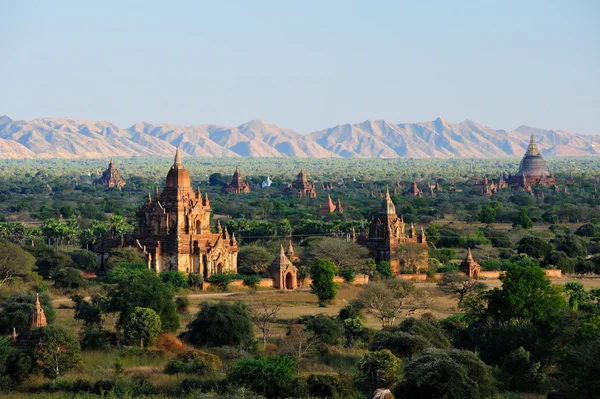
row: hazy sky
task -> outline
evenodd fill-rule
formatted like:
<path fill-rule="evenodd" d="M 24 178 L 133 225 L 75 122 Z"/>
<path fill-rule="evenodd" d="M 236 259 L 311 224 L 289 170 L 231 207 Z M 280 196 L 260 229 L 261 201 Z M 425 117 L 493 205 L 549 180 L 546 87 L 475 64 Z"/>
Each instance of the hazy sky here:
<path fill-rule="evenodd" d="M 396 123 L 427 121 L 440 116 L 455 123 L 469 118 L 491 127 L 512 129 L 522 124 L 544 128 L 564 129 L 584 133 L 600 133 L 600 0 L 492 1 L 255 1 L 54 1 L 0 0 L 0 113 L 19 119 L 65 116 L 111 121 L 124 128 L 140 120 L 157 123 L 237 125 L 256 118 L 304 133 L 344 123 L 354 123 L 369 119 L 386 119 Z"/>

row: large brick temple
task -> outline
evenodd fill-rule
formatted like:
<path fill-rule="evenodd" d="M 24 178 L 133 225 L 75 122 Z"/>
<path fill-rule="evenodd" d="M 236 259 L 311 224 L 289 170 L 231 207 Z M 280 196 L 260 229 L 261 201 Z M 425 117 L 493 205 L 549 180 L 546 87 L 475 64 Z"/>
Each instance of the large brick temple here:
<path fill-rule="evenodd" d="M 408 230 L 402 217 L 397 216 L 395 205 L 390 196 L 389 189 L 387 189 L 378 214 L 373 217 L 367 237 L 361 240 L 369 249 L 376 261 L 389 261 L 393 273 L 398 274 L 404 271 L 415 272 L 422 272 L 427 270 L 428 262 L 428 247 L 423 227 L 418 234 L 412 222 Z"/>
<path fill-rule="evenodd" d="M 200 190 L 194 191 L 190 183 L 190 176 L 183 164 L 177 148 L 174 163 L 166 176 L 166 185 L 160 194 L 157 188 L 154 199 L 149 195 L 147 201 L 138 211 L 138 228 L 133 238 L 134 242 L 145 254 L 149 267 L 157 271 L 174 270 L 186 273 L 201 273 L 205 279 L 216 273 L 237 273 L 237 262 L 238 248 L 236 238 L 218 225 L 216 233 L 211 232 L 210 223 L 211 208 L 208 196 L 202 197 Z"/>
<path fill-rule="evenodd" d="M 514 175 L 509 176 L 505 181 L 510 185 L 527 188 L 532 185 L 537 185 L 548 186 L 555 185 L 556 181 L 555 177 L 551 175 L 542 156 L 540 151 L 537 148 L 533 134 L 532 134 L 528 147 L 520 165 L 519 171 Z"/>

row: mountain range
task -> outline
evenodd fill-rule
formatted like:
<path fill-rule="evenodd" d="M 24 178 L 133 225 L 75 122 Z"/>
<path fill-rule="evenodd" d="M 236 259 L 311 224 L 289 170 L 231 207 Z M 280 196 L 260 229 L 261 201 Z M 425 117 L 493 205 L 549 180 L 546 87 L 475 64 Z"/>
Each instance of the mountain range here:
<path fill-rule="evenodd" d="M 42 118 L 31 120 L 14 120 L 7 116 L 0 116 L 0 158 L 22 159 L 27 158 L 103 158 L 115 156 L 172 156 L 177 145 L 186 155 L 206 157 L 295 157 L 390 158 L 494 158 L 522 156 L 533 133 L 543 155 L 558 156 L 587 156 L 600 155 L 600 135 L 586 135 L 560 130 L 547 130 L 524 126 L 511 131 L 493 129 L 469 120 L 458 123 L 451 123 L 439 118 L 431 122 L 395 124 L 384 120 L 369 120 L 356 124 L 345 124 L 307 134 L 303 134 L 258 120 L 251 121 L 236 127 L 209 125 L 184 126 L 141 122 L 124 129 L 106 121 L 90 121 L 67 118 Z"/>

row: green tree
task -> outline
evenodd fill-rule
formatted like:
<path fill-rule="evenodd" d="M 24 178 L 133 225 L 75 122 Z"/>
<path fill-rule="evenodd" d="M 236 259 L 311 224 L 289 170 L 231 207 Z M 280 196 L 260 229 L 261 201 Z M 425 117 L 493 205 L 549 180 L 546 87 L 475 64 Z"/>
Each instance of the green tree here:
<path fill-rule="evenodd" d="M 109 271 L 121 263 L 130 263 L 145 262 L 145 260 L 141 253 L 135 248 L 119 248 L 112 250 L 111 255 L 108 260 L 106 266 Z"/>
<path fill-rule="evenodd" d="M 328 259 L 319 259 L 313 263 L 309 271 L 310 276 L 312 280 L 311 286 L 311 292 L 317 296 L 319 300 L 319 304 L 323 306 L 331 302 L 336 297 L 338 289 L 338 285 L 333 281 L 337 270 L 336 266 Z"/>
<path fill-rule="evenodd" d="M 266 272 L 267 267 L 273 262 L 274 255 L 262 246 L 254 245 L 248 245 L 239 247 L 238 260 L 238 270 L 242 273 L 253 273 L 260 274 Z"/>
<path fill-rule="evenodd" d="M 377 333 L 371 345 L 371 350 L 388 349 L 398 357 L 411 359 L 412 357 L 421 353 L 427 348 L 432 347 L 443 349 L 449 349 L 451 345 L 444 332 L 434 321 L 426 318 L 419 319 L 413 318 L 406 318 L 400 325 L 382 330 Z"/>
<path fill-rule="evenodd" d="M 177 291 L 183 288 L 187 285 L 187 281 L 185 275 L 181 272 L 172 270 L 168 271 L 160 272 L 160 278 L 162 282 L 167 284 Z"/>
<path fill-rule="evenodd" d="M 244 386 L 259 394 L 264 395 L 270 398 L 277 397 L 281 397 L 282 393 L 289 389 L 294 381 L 297 373 L 297 365 L 293 358 L 288 356 L 271 356 L 254 359 L 244 359 L 235 361 L 230 368 L 227 378 L 232 384 Z"/>
<path fill-rule="evenodd" d="M 15 277 L 30 278 L 31 276 L 32 269 L 36 261 L 35 257 L 18 246 L 2 239 L 0 239 L 0 288 L 6 283 L 10 282 Z"/>
<path fill-rule="evenodd" d="M 130 314 L 134 311 L 136 307 L 146 307 L 155 311 L 160 316 L 163 331 L 176 331 L 179 326 L 179 317 L 176 311 L 174 300 L 174 291 L 169 285 L 162 282 L 153 270 L 144 269 L 136 273 L 121 275 L 108 290 L 104 304 L 104 310 L 107 312 L 114 312 L 119 313 L 118 325 L 122 326 Z"/>
<path fill-rule="evenodd" d="M 529 229 L 531 228 L 535 225 L 529 216 L 526 208 L 521 208 L 517 217 L 513 223 L 513 226 L 519 226 L 523 228 L 524 229 Z"/>
<path fill-rule="evenodd" d="M 545 256 L 553 250 L 553 246 L 547 241 L 537 237 L 533 236 L 524 236 L 519 242 L 517 249 L 519 253 L 524 253 L 532 257 L 537 259 L 541 258 Z"/>
<path fill-rule="evenodd" d="M 579 304 L 587 302 L 591 299 L 590 293 L 585 291 L 582 283 L 578 282 L 569 282 L 565 284 L 564 289 L 569 299 L 569 307 L 574 310 L 578 310 Z"/>
<path fill-rule="evenodd" d="M 405 377 L 396 390 L 398 397 L 430 399 L 444 398 L 449 399 L 470 399 L 491 398 L 495 392 L 493 376 L 489 367 L 484 363 L 472 352 L 454 349 L 446 350 L 431 348 L 426 350 L 417 358 L 409 362 L 405 367 L 404 373 Z"/>
<path fill-rule="evenodd" d="M 487 204 L 482 207 L 482 208 L 479 213 L 478 212 L 477 218 L 480 222 L 488 224 L 491 224 L 496 222 L 496 210 L 492 205 L 488 204 Z"/>
<path fill-rule="evenodd" d="M 69 267 L 59 269 L 55 272 L 53 277 L 54 281 L 54 286 L 60 289 L 78 289 L 84 287 L 86 284 L 86 282 L 82 275 L 80 270 Z"/>
<path fill-rule="evenodd" d="M 368 256 L 368 249 L 354 242 L 336 238 L 324 237 L 310 240 L 305 252 L 303 256 L 306 263 L 311 264 L 321 259 L 329 259 L 337 268 L 342 269 L 349 268 L 354 270 L 358 270 L 362 266 L 364 261 Z"/>
<path fill-rule="evenodd" d="M 501 371 L 507 383 L 507 388 L 512 391 L 531 392 L 541 392 L 546 376 L 540 372 L 541 362 L 536 362 L 531 359 L 531 354 L 522 347 L 519 347 L 506 355 L 503 361 Z"/>
<path fill-rule="evenodd" d="M 390 262 L 386 261 L 380 261 L 376 266 L 376 270 L 379 275 L 386 279 L 390 279 L 394 277 L 391 267 L 391 266 Z"/>
<path fill-rule="evenodd" d="M 376 318 L 381 321 L 383 327 L 387 327 L 393 325 L 398 317 L 401 315 L 406 298 L 414 292 L 414 284 L 404 281 L 386 280 L 388 281 L 372 282 L 365 286 L 363 290 L 358 295 L 356 299 L 353 303 L 355 307 L 364 309 Z"/>
<path fill-rule="evenodd" d="M 185 334 L 186 338 L 192 345 L 199 346 L 239 346 L 246 345 L 254 339 L 254 332 L 252 316 L 247 306 L 243 303 L 239 302 L 234 304 L 230 304 L 225 302 L 221 302 L 216 304 L 209 304 L 203 305 L 196 317 L 188 326 Z"/>
<path fill-rule="evenodd" d="M 81 352 L 80 345 L 77 339 L 70 334 L 66 329 L 56 326 L 48 326 L 36 330 L 32 338 L 33 346 L 33 358 L 35 363 L 50 377 L 56 379 L 58 376 L 75 367 L 81 362 Z"/>
<path fill-rule="evenodd" d="M 390 388 L 398 382 L 399 378 L 400 360 L 396 357 L 388 350 L 380 350 L 382 351 L 369 352 L 363 356 L 358 365 L 357 379 L 364 391 L 371 393 L 378 388 Z"/>
<path fill-rule="evenodd" d="M 154 310 L 148 308 L 136 307 L 132 313 L 130 313 L 125 322 L 123 329 L 125 336 L 132 342 L 139 342 L 141 348 L 151 345 L 157 338 L 161 330 L 161 320 Z"/>
<path fill-rule="evenodd" d="M 426 229 L 425 234 L 426 232 L 427 242 L 430 243 L 435 246 L 439 241 L 440 239 L 440 233 L 438 224 L 430 223 Z"/>
<path fill-rule="evenodd" d="M 487 313 L 496 320 L 504 321 L 513 318 L 519 318 L 536 322 L 551 319 L 559 314 L 566 305 L 560 287 L 552 286 L 541 267 L 512 265 L 500 279 L 502 283 L 502 289 L 496 288 L 489 292 Z"/>
<path fill-rule="evenodd" d="M 458 297 L 458 305 L 459 307 L 467 296 L 485 291 L 487 287 L 485 283 L 470 279 L 467 276 L 460 272 L 449 272 L 444 274 L 438 283 L 438 288 L 444 293 Z"/>
<path fill-rule="evenodd" d="M 543 263 L 545 267 L 551 268 L 555 268 L 559 269 L 564 273 L 568 273 L 570 274 L 575 272 L 575 261 L 568 256 L 565 252 L 561 251 L 552 251 L 545 255 Z"/>
<path fill-rule="evenodd" d="M 96 296 L 92 298 L 91 303 L 84 299 L 84 297 L 80 295 L 72 295 L 71 298 L 74 304 L 74 320 L 83 320 L 86 326 L 93 325 L 100 325 L 102 322 L 102 315 L 100 307 L 100 298 Z"/>

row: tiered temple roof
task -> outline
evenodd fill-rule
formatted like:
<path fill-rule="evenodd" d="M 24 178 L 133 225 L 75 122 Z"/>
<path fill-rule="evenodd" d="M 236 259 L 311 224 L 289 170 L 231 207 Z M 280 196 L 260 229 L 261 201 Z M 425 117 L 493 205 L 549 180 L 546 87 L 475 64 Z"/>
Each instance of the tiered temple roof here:
<path fill-rule="evenodd" d="M 227 185 L 223 186 L 222 191 L 224 193 L 231 193 L 235 194 L 244 193 L 249 193 L 250 189 L 249 185 L 243 181 L 241 174 L 238 167 L 236 165 L 236 169 L 233 175 L 231 183 Z"/>
<path fill-rule="evenodd" d="M 116 188 L 120 190 L 122 187 L 126 185 L 126 181 L 121 177 L 119 171 L 115 166 L 111 158 L 108 168 L 103 172 L 102 176 L 94 181 L 95 184 L 100 184 L 108 188 Z"/>

